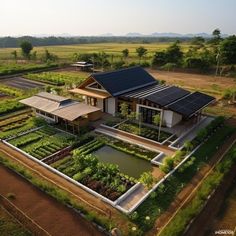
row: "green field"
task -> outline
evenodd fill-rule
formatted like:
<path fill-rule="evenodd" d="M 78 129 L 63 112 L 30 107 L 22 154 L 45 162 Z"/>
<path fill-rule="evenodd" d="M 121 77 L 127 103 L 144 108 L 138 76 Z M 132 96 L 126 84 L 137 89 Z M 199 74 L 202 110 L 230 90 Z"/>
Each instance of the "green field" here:
<path fill-rule="evenodd" d="M 104 51 L 105 53 L 112 54 L 116 57 L 122 56 L 121 50 L 128 48 L 130 53 L 130 58 L 137 58 L 136 49 L 141 46 L 145 47 L 148 51 L 147 58 L 151 57 L 156 51 L 160 51 L 165 49 L 172 43 L 151 43 L 147 44 L 129 43 L 98 43 L 96 44 L 88 44 L 72 45 L 54 46 L 50 46 L 34 47 L 34 50 L 37 51 L 37 56 L 41 56 L 45 49 L 48 49 L 52 53 L 56 54 L 60 59 L 67 59 L 72 57 L 73 53 L 96 53 Z M 4 48 L 0 50 L 0 60 L 12 59 L 13 58 L 11 54 L 12 51 L 15 50 L 17 51 L 18 55 L 20 55 L 20 48 Z M 180 43 L 181 47 L 183 51 L 186 51 L 191 45 L 186 43 Z"/>

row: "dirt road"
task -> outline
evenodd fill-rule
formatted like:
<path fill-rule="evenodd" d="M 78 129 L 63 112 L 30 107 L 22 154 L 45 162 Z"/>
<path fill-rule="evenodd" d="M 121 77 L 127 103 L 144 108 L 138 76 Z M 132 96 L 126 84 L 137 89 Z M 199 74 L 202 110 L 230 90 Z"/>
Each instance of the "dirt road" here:
<path fill-rule="evenodd" d="M 20 209 L 50 234 L 58 236 L 70 236 L 91 235 L 98 236 L 102 234 L 89 223 L 77 214 L 68 208 L 57 202 L 53 199 L 33 186 L 28 182 L 18 175 L 4 167 L 0 165 L 0 193 L 5 196 L 9 193 L 14 193 L 16 197 L 12 202 Z"/>
<path fill-rule="evenodd" d="M 5 155 L 8 155 L 9 158 L 16 162 L 18 162 L 27 168 L 28 168 L 41 178 L 42 178 L 51 183 L 56 185 L 67 192 L 75 199 L 80 203 L 87 206 L 85 208 L 95 211 L 102 216 L 106 215 L 107 217 L 111 217 L 116 224 L 117 227 L 121 227 L 123 228 L 128 227 L 128 223 L 120 212 L 111 206 L 107 204 L 100 199 L 88 193 L 84 190 L 76 186 L 72 183 L 54 173 L 37 163 L 31 160 L 22 154 L 10 148 L 1 142 L 0 143 L 0 154 L 1 152 Z"/>

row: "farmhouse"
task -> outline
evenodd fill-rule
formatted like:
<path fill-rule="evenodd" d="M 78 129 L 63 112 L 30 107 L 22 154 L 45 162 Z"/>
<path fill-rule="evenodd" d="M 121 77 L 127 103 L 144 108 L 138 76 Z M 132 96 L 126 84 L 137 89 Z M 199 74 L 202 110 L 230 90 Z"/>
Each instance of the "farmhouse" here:
<path fill-rule="evenodd" d="M 215 98 L 199 92 L 194 92 L 192 93 L 184 89 L 174 86 L 170 86 L 161 84 L 156 80 L 146 71 L 140 67 L 133 67 L 110 72 L 96 73 L 93 74 L 77 88 L 70 90 L 71 93 L 82 95 L 87 105 L 93 106 L 99 108 L 104 112 L 114 115 L 120 111 L 120 107 L 123 102 L 127 103 L 129 110 L 141 115 L 142 122 L 152 124 L 154 115 L 160 114 L 162 124 L 164 124 L 168 127 L 172 127 L 182 121 L 191 119 L 194 121 L 199 121 L 203 109 L 215 100 Z"/>
<path fill-rule="evenodd" d="M 44 118 L 50 123 L 56 123 L 63 126 L 68 130 L 72 131 L 74 133 L 80 128 L 78 127 L 87 125 L 89 121 L 94 121 L 100 118 L 102 113 L 100 108 L 99 108 L 75 101 L 68 98 L 63 97 L 44 92 L 41 92 L 31 97 L 21 100 L 20 102 L 26 105 L 31 107 L 36 114 L 36 115 Z"/>

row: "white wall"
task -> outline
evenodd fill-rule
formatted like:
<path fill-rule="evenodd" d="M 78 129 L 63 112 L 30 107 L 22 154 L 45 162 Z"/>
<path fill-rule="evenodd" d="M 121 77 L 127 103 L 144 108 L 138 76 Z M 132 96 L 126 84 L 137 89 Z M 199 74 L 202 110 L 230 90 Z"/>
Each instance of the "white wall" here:
<path fill-rule="evenodd" d="M 97 99 L 97 107 L 101 109 L 103 112 L 103 99 Z"/>
<path fill-rule="evenodd" d="M 164 110 L 163 118 L 164 124 L 168 127 L 172 127 L 172 122 L 173 112 L 169 110 Z"/>
<path fill-rule="evenodd" d="M 110 98 L 106 99 L 107 107 L 107 113 L 114 115 L 115 115 L 116 111 L 116 99 L 112 97 L 113 98 Z"/>
<path fill-rule="evenodd" d="M 173 126 L 179 123 L 182 119 L 182 115 L 181 115 L 177 113 L 173 112 L 172 125 Z"/>
<path fill-rule="evenodd" d="M 167 127 L 171 127 L 170 128 L 177 124 L 182 120 L 182 116 L 172 111 L 168 110 L 164 110 L 163 120 Z"/>

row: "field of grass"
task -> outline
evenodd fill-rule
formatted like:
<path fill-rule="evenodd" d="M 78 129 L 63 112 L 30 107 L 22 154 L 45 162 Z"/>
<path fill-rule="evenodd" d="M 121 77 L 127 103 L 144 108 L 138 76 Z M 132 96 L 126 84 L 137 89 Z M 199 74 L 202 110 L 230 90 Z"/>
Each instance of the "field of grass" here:
<path fill-rule="evenodd" d="M 153 43 L 147 44 L 125 43 L 97 43 L 95 44 L 86 44 L 74 45 L 52 46 L 34 47 L 34 50 L 37 51 L 37 56 L 41 56 L 45 49 L 47 49 L 52 53 L 56 54 L 59 58 L 63 59 L 67 59 L 72 57 L 73 53 L 97 53 L 103 51 L 109 54 L 113 54 L 115 56 L 122 56 L 121 50 L 125 49 L 129 49 L 131 58 L 137 58 L 137 55 L 135 51 L 138 47 L 142 46 L 146 48 L 147 48 L 148 52 L 147 57 L 153 56 L 154 52 L 166 49 L 171 43 Z M 3 59 L 12 59 L 11 51 L 16 50 L 18 54 L 18 55 L 22 55 L 19 48 L 3 48 L 0 52 L 0 60 Z M 183 51 L 185 51 L 189 48 L 190 44 L 182 43 L 181 46 Z"/>
<path fill-rule="evenodd" d="M 1 236 L 28 236 L 33 235 L 30 233 L 25 229 L 12 217 L 8 214 L 7 214 L 5 210 L 0 207 L 0 232 Z"/>

